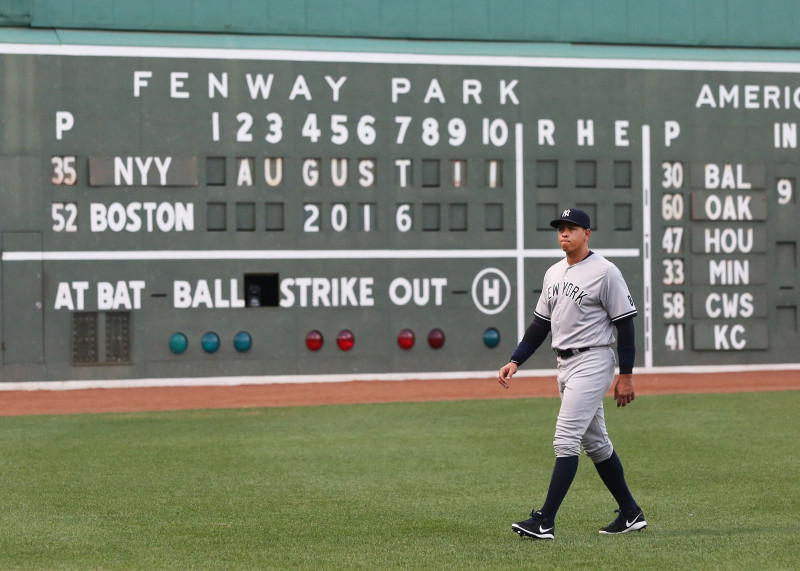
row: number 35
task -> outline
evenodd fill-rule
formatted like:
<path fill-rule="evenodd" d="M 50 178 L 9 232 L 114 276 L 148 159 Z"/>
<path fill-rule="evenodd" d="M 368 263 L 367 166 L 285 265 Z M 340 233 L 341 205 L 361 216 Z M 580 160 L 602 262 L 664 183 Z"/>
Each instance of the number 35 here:
<path fill-rule="evenodd" d="M 52 184 L 57 185 L 75 185 L 77 180 L 77 175 L 75 166 L 76 156 L 52 156 L 51 163 L 53 167 L 53 174 L 51 180 Z"/>

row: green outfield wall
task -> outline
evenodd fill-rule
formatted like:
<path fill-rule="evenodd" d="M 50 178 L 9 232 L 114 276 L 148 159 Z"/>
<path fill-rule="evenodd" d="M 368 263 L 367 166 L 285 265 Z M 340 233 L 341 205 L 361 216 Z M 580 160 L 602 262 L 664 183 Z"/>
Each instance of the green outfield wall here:
<path fill-rule="evenodd" d="M 797 47 L 800 43 L 800 3 L 792 0 L 555 0 L 246 0 L 5 0 L 0 3 L 0 23 L 43 28 L 203 32 L 245 34 L 392 38 L 435 40 L 456 40 L 739 47 Z"/>
<path fill-rule="evenodd" d="M 566 208 L 580 207 L 592 215 L 592 247 L 622 269 L 637 307 L 637 371 L 680 371 L 800 368 L 799 144 L 800 56 L 793 31 L 800 3 L 715 1 L 341 2 L 0 0 L 0 284 L 0 386 L 67 381 L 87 386 L 424 378 L 488 375 L 506 362 L 533 315 L 545 270 L 562 255 L 548 222 Z M 543 348 L 526 365 L 526 373 L 551 375 L 556 358 Z"/>

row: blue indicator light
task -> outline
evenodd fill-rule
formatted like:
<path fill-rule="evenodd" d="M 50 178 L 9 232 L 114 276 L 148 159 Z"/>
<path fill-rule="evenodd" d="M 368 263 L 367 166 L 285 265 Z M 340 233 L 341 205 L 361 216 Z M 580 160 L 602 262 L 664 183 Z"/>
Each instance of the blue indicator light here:
<path fill-rule="evenodd" d="M 185 352 L 188 346 L 188 341 L 186 336 L 183 333 L 177 332 L 173 333 L 169 340 L 169 347 L 171 351 L 175 354 L 181 354 Z"/>
<path fill-rule="evenodd" d="M 252 345 L 252 336 L 247 332 L 243 331 L 236 334 L 233 341 L 234 347 L 238 352 L 245 352 L 249 351 Z"/>
<path fill-rule="evenodd" d="M 500 341 L 500 333 L 496 328 L 490 327 L 484 332 L 483 337 L 484 344 L 489 348 L 493 348 L 497 347 Z"/>
<path fill-rule="evenodd" d="M 216 352 L 219 348 L 220 344 L 220 338 L 216 333 L 212 332 L 207 332 L 202 338 L 201 344 L 203 349 L 207 353 L 212 353 Z"/>

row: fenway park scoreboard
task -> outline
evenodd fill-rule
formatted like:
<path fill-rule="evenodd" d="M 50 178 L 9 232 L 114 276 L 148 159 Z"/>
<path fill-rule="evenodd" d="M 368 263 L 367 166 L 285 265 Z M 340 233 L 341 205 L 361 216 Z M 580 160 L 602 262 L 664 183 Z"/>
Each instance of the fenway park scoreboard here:
<path fill-rule="evenodd" d="M 569 205 L 587 210 L 593 222 L 592 248 L 612 260 L 625 275 L 637 305 L 637 366 L 647 368 L 793 364 L 798 362 L 798 113 L 800 109 L 800 64 L 693 60 L 566 58 L 6 44 L 0 47 L 0 199 L 3 381 L 235 379 L 423 378 L 494 370 L 505 363 L 531 319 L 546 268 L 563 256 L 548 222 Z M 525 365 L 528 371 L 554 368 L 553 354 L 543 348 Z"/>

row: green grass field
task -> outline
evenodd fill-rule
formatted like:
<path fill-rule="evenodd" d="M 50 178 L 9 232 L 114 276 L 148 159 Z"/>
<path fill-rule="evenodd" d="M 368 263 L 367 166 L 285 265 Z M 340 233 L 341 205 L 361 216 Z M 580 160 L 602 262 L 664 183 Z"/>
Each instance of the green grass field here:
<path fill-rule="evenodd" d="M 597 529 L 613 520 L 615 505 L 586 457 L 582 458 L 579 473 L 556 521 L 556 541 L 539 542 L 518 537 L 509 526 L 543 501 L 553 462 L 551 440 L 558 403 L 555 399 L 335 406 L 211 411 L 0 418 L 0 475 L 0 568 L 50 569 L 428 568 L 598 568 L 785 569 L 800 566 L 797 544 L 797 520 L 800 513 L 800 456 L 797 452 L 800 391 L 779 393 L 641 397 L 623 410 L 607 404 L 608 424 L 632 488 L 648 519 L 648 531 L 620 536 L 600 536 Z"/>

